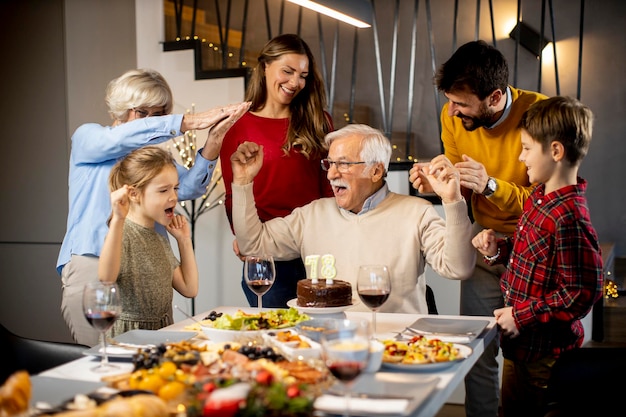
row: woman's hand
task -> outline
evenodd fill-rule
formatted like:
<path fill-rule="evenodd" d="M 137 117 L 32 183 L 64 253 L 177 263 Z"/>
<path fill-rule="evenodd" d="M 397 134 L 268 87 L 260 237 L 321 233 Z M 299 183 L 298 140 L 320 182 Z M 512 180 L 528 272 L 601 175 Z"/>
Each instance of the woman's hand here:
<path fill-rule="evenodd" d="M 206 142 L 201 154 L 206 159 L 212 161 L 218 158 L 224 138 L 229 129 L 248 111 L 251 103 L 249 102 L 244 102 L 239 104 L 235 111 L 223 119 L 217 122 L 209 131 Z"/>
<path fill-rule="evenodd" d="M 184 132 L 191 130 L 199 130 L 206 129 L 214 125 L 238 111 L 240 107 L 246 105 L 246 103 L 238 103 L 225 106 L 219 106 L 203 112 L 194 114 L 184 114 L 181 125 L 181 131 Z M 247 108 L 249 108 L 250 104 L 248 101 Z"/>

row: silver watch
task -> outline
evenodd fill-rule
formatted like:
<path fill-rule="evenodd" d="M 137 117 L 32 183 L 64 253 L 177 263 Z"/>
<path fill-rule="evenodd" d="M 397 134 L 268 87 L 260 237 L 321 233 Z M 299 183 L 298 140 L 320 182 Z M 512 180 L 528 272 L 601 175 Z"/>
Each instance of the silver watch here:
<path fill-rule="evenodd" d="M 489 197 L 494 194 L 497 188 L 497 184 L 494 178 L 493 177 L 489 177 L 485 188 L 482 193 L 485 197 Z"/>

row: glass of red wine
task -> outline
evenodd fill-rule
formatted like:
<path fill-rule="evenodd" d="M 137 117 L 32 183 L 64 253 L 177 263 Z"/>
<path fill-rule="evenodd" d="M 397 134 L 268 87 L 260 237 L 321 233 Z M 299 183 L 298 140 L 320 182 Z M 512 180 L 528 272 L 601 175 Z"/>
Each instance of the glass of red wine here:
<path fill-rule="evenodd" d="M 350 416 L 350 408 L 351 388 L 357 378 L 367 367 L 370 355 L 371 332 L 369 321 L 361 319 L 342 319 L 338 320 L 328 320 L 327 328 L 321 335 L 322 358 L 326 366 L 334 377 L 344 386 L 345 400 L 345 409 L 344 416 Z"/>
<path fill-rule="evenodd" d="M 390 275 L 388 267 L 384 265 L 363 265 L 359 267 L 357 282 L 357 292 L 362 302 L 372 310 L 372 319 L 373 337 L 375 337 L 376 331 L 376 312 L 386 301 L 390 297 L 391 287 Z"/>
<path fill-rule="evenodd" d="M 121 313 L 122 309 L 121 300 L 118 287 L 115 283 L 104 283 L 99 281 L 85 285 L 83 292 L 83 310 L 86 318 L 90 325 L 101 333 L 102 343 L 102 356 L 101 361 L 96 367 L 92 368 L 93 371 L 101 373 L 119 369 L 119 367 L 109 363 L 107 353 L 106 333 L 113 325 L 115 321 Z"/>
<path fill-rule="evenodd" d="M 272 256 L 268 255 L 251 255 L 244 258 L 244 277 L 247 285 L 258 297 L 258 306 L 259 312 L 262 308 L 262 296 L 270 289 L 274 282 L 275 278 L 275 264 Z"/>

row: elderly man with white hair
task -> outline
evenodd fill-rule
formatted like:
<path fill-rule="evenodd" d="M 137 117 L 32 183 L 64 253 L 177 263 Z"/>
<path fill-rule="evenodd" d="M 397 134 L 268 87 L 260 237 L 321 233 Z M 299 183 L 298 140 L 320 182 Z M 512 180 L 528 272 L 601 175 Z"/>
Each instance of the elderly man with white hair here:
<path fill-rule="evenodd" d="M 420 197 L 398 194 L 390 191 L 385 180 L 391 155 L 390 141 L 378 130 L 365 125 L 352 124 L 326 135 L 325 141 L 329 149 L 328 158 L 321 161 L 333 188 L 334 197 L 316 200 L 295 210 L 284 218 L 276 218 L 263 223 L 259 220 L 252 191 L 253 181 L 263 164 L 263 148 L 252 142 L 243 142 L 231 157 L 233 172 L 233 225 L 237 241 L 242 254 L 270 254 L 277 259 L 286 260 L 301 256 L 330 254 L 334 256 L 337 278 L 351 283 L 355 292 L 358 267 L 363 264 L 386 264 L 389 268 L 392 281 L 392 293 L 380 311 L 389 312 L 427 314 L 426 287 L 424 269 L 427 263 L 441 276 L 451 279 L 467 279 L 472 273 L 476 255 L 471 243 L 471 224 L 467 212 L 467 207 L 460 190 L 459 173 L 445 156 L 437 156 L 424 170 L 434 190 L 441 198 L 446 220 L 441 217 L 430 202 Z M 363 305 L 354 309 L 366 309 Z"/>

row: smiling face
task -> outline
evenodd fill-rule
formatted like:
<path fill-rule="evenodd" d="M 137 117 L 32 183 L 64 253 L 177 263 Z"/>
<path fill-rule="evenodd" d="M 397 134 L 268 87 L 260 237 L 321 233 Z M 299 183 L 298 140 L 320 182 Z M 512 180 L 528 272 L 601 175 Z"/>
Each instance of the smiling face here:
<path fill-rule="evenodd" d="M 173 166 L 167 166 L 147 184 L 141 192 L 131 192 L 131 209 L 129 216 L 134 222 L 145 227 L 154 227 L 154 223 L 156 222 L 165 226 L 171 222 L 174 216 L 174 209 L 178 200 L 178 191 L 179 183 L 177 169 Z"/>
<path fill-rule="evenodd" d="M 296 95 L 305 87 L 306 81 L 309 71 L 309 61 L 306 55 L 292 54 L 285 54 L 265 66 L 265 74 L 267 90 L 267 103 L 271 106 L 288 106 Z"/>
<path fill-rule="evenodd" d="M 521 136 L 522 150 L 518 159 L 525 164 L 527 168 L 527 174 L 531 183 L 541 182 L 546 184 L 551 179 L 555 171 L 556 163 L 552 156 L 549 148 L 544 150 L 541 143 L 533 139 L 525 129 L 521 129 Z"/>
<path fill-rule="evenodd" d="M 454 92 L 446 92 L 445 95 L 449 101 L 448 114 L 451 117 L 455 116 L 460 118 L 464 128 L 468 131 L 472 131 L 478 128 L 492 125 L 498 119 L 494 116 L 498 110 L 489 104 L 494 102 L 494 98 L 493 94 L 488 96 L 484 100 L 480 100 L 477 95 L 463 91 L 456 91 Z"/>
<path fill-rule="evenodd" d="M 331 164 L 328 171 L 327 176 L 332 186 L 336 201 L 339 207 L 354 213 L 360 212 L 366 199 L 370 196 L 382 186 L 383 180 L 384 169 L 381 164 L 369 165 L 365 164 L 353 165 L 349 165 L 348 172 L 341 172 L 337 169 L 336 164 Z M 360 153 L 361 151 L 361 137 L 358 135 L 352 135 L 341 138 L 335 139 L 330 146 L 328 157 L 329 160 L 334 161 L 357 162 L 361 161 Z"/>

